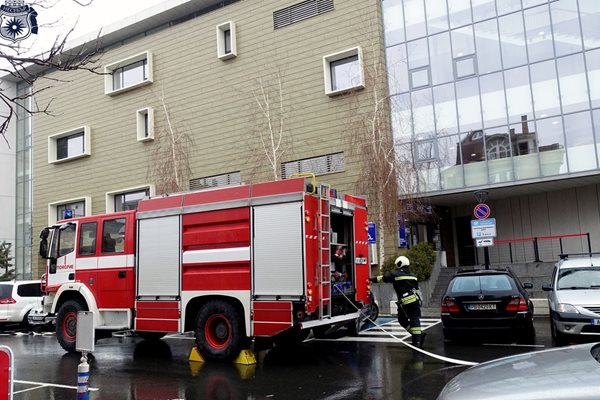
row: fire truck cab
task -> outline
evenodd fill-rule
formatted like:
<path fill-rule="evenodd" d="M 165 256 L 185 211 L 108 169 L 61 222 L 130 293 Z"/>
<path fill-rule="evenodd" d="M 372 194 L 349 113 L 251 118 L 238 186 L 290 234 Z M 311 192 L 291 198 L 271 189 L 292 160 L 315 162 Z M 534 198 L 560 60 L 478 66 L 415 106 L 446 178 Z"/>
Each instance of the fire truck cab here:
<path fill-rule="evenodd" d="M 137 210 L 62 220 L 41 232 L 40 255 L 48 259 L 46 272 L 43 277 L 44 312 L 56 321 L 57 340 L 66 351 L 75 351 L 77 311 L 93 311 L 97 337 L 110 336 L 111 331 L 134 330 L 142 336 L 158 338 L 168 333 L 194 331 L 199 352 L 207 359 L 232 360 L 255 337 L 268 337 L 280 342 L 304 340 L 311 329 L 318 336 L 332 326 L 347 325 L 354 335 L 371 302 L 367 232 L 367 210 L 364 198 L 347 195 L 340 196 L 326 184 L 317 184 L 313 177 L 229 187 L 149 198 L 140 201 Z"/>

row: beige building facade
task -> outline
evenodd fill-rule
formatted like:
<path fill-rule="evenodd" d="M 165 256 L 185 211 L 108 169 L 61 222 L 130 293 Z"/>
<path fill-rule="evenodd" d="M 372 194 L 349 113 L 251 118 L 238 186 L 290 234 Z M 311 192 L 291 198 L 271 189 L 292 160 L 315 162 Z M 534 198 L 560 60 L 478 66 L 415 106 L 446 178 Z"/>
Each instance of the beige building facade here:
<path fill-rule="evenodd" d="M 380 1 L 338 0 L 323 1 L 263 0 L 218 1 L 191 0 L 170 2 L 104 30 L 101 38 L 104 49 L 96 74 L 82 70 L 67 72 L 48 71 L 47 78 L 56 79 L 50 88 L 35 95 L 39 104 L 51 104 L 52 115 L 33 116 L 33 233 L 56 221 L 67 208 L 81 216 L 131 208 L 140 196 L 162 192 L 157 177 L 169 167 L 158 153 L 171 149 L 170 134 L 189 139 L 184 146 L 190 159 L 183 189 L 196 189 L 231 183 L 272 180 L 274 170 L 284 178 L 297 171 L 316 171 L 322 180 L 344 191 L 354 191 L 360 165 L 353 159 L 345 133 L 349 115 L 356 115 L 369 100 L 363 69 L 364 65 L 383 58 L 384 50 Z M 269 161 L 271 147 L 266 112 L 270 114 L 276 133 L 283 125 L 283 138 L 274 169 Z M 37 246 L 34 242 L 33 276 L 42 275 L 43 259 L 36 260 Z M 48 80 L 40 80 L 38 85 L 48 85 Z"/>

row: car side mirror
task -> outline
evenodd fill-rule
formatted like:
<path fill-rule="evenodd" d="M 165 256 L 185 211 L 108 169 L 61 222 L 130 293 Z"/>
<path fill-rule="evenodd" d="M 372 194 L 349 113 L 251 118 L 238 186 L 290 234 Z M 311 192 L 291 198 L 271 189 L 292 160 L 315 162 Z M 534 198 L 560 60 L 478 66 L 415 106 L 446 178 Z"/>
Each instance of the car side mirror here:
<path fill-rule="evenodd" d="M 542 285 L 542 290 L 545 291 L 552 291 L 553 289 L 552 285 Z"/>
<path fill-rule="evenodd" d="M 523 286 L 526 289 L 533 289 L 533 284 L 531 283 L 524 283 Z"/>

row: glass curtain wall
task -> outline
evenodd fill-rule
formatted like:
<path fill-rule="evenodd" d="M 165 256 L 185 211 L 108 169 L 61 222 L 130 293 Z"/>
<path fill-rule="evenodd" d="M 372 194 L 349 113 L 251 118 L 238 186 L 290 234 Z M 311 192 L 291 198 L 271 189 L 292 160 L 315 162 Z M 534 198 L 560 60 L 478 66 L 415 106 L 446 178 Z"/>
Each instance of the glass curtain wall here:
<path fill-rule="evenodd" d="M 432 192 L 548 177 L 597 170 L 600 145 L 600 0 L 382 0 L 394 137 L 400 154 L 412 156 L 419 192 Z"/>
<path fill-rule="evenodd" d="M 17 94 L 22 100 L 17 100 L 22 107 L 17 108 L 16 112 L 17 116 L 16 131 L 17 140 L 16 151 L 16 171 L 17 175 L 16 200 L 16 232 L 15 255 L 15 271 L 17 280 L 32 279 L 32 227 L 31 223 L 32 203 L 32 175 L 31 160 L 32 150 L 31 117 L 26 111 L 30 109 L 30 99 L 28 95 L 30 92 L 30 86 L 19 82 L 17 89 Z"/>

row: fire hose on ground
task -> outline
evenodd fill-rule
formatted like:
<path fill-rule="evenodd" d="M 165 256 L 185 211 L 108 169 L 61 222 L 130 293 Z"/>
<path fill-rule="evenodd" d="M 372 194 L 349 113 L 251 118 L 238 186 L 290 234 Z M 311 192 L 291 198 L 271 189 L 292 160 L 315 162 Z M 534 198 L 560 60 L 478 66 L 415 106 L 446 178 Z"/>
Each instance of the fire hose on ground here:
<path fill-rule="evenodd" d="M 392 333 L 383 328 L 383 326 L 378 324 L 374 321 L 367 315 L 366 319 L 371 322 L 374 326 L 378 328 L 398 342 L 411 349 L 425 355 L 441 361 L 458 365 L 469 366 L 473 366 L 479 363 L 474 362 L 456 359 L 443 356 L 429 352 L 406 342 Z M 339 291 L 346 300 L 358 311 L 362 314 L 362 310 L 357 307 L 342 291 Z"/>

